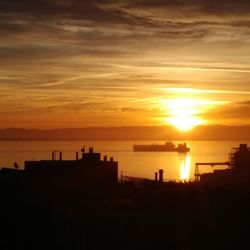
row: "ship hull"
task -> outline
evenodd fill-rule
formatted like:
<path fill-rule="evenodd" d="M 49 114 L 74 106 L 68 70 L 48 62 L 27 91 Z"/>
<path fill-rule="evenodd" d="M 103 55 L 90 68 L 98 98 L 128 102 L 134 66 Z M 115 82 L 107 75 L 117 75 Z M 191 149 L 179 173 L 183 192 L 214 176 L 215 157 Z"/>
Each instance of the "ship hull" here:
<path fill-rule="evenodd" d="M 182 149 L 176 148 L 178 147 L 172 148 L 170 148 L 165 145 L 133 145 L 133 151 L 136 152 L 174 152 L 185 153 L 190 151 L 190 149 L 188 148 Z"/>

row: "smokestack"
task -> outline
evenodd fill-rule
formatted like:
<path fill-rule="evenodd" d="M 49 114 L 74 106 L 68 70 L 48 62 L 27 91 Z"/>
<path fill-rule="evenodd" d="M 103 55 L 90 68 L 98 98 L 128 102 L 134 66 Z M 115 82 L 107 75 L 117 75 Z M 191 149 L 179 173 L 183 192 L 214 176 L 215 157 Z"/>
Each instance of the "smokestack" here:
<path fill-rule="evenodd" d="M 155 172 L 155 180 L 157 183 L 158 179 L 158 172 Z"/>
<path fill-rule="evenodd" d="M 112 163 L 114 159 L 113 158 L 112 156 L 110 159 L 110 160 Z"/>
<path fill-rule="evenodd" d="M 89 147 L 89 153 L 91 153 L 92 154 L 94 150 L 93 151 L 93 147 Z"/>
<path fill-rule="evenodd" d="M 60 162 L 62 159 L 62 152 L 60 152 Z"/>
<path fill-rule="evenodd" d="M 107 161 L 107 156 L 105 155 L 104 157 L 104 161 Z"/>
<path fill-rule="evenodd" d="M 76 152 L 76 160 L 80 159 L 79 158 L 79 154 L 80 153 Z"/>
<path fill-rule="evenodd" d="M 163 169 L 160 169 L 159 172 L 159 182 L 163 182 Z"/>

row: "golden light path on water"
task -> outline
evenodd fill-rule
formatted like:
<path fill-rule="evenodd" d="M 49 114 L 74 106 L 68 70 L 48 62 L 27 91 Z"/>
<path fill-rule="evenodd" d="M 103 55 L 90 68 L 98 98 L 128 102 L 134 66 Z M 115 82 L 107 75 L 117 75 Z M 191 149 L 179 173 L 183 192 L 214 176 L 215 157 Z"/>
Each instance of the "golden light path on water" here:
<path fill-rule="evenodd" d="M 188 181 L 190 180 L 190 176 L 191 162 L 190 155 L 185 155 L 185 156 L 181 162 L 180 165 L 180 180 L 183 181 Z"/>

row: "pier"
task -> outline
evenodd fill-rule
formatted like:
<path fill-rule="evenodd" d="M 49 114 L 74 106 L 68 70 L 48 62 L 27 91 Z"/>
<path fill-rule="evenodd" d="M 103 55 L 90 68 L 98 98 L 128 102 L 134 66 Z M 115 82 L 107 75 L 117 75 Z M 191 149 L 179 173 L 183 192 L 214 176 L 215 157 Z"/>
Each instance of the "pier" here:
<path fill-rule="evenodd" d="M 228 162 L 204 162 L 196 163 L 195 166 L 195 180 L 196 182 L 199 181 L 200 176 L 201 174 L 199 172 L 199 166 L 209 166 L 213 167 L 218 166 L 229 166 L 227 167 L 231 166 L 230 162 L 226 161 Z"/>

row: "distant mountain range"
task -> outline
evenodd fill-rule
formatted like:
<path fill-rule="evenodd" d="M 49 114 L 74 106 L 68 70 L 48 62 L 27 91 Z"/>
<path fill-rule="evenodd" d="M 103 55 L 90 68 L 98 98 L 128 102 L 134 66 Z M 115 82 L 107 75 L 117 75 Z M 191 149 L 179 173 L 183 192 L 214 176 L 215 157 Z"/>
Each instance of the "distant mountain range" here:
<path fill-rule="evenodd" d="M 215 125 L 213 126 L 200 126 L 188 132 L 178 132 L 175 128 L 167 126 L 142 126 L 120 127 L 104 127 L 82 128 L 51 129 L 44 130 L 40 129 L 28 129 L 16 128 L 0 129 L 0 140 L 250 140 L 250 125 L 244 126 L 231 126 Z"/>

